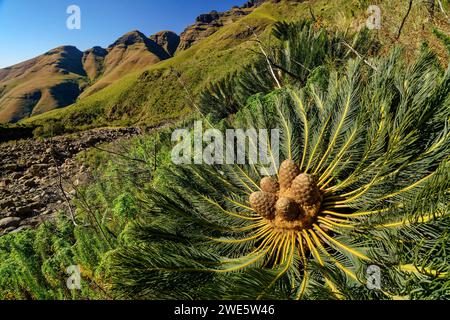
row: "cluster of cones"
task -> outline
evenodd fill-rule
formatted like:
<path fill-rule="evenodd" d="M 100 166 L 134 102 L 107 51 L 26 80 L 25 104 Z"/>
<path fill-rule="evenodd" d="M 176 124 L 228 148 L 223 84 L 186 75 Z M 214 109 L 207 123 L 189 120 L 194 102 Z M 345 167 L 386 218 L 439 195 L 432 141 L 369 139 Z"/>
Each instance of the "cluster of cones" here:
<path fill-rule="evenodd" d="M 279 171 L 279 182 L 270 177 L 266 177 L 261 180 L 260 185 L 262 191 L 253 193 L 250 197 L 250 203 L 253 209 L 264 218 L 272 222 L 275 228 L 287 230 L 295 229 L 300 230 L 308 228 L 316 219 L 320 211 L 322 199 L 322 194 L 313 176 L 305 173 L 301 173 L 297 165 L 291 160 L 286 160 L 281 165 Z"/>

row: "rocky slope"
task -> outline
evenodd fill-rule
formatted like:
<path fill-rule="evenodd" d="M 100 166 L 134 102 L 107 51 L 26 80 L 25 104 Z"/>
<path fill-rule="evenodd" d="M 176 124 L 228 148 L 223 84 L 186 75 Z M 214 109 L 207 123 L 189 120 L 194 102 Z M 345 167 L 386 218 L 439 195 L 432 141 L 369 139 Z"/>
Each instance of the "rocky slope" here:
<path fill-rule="evenodd" d="M 179 46 L 180 42 L 180 36 L 175 33 L 171 31 L 161 31 L 149 37 L 150 39 L 156 43 L 162 48 L 165 50 L 168 55 L 172 57 L 175 53 Z"/>
<path fill-rule="evenodd" d="M 252 0 L 247 2 L 242 7 L 234 6 L 231 10 L 224 12 L 211 11 L 210 13 L 200 15 L 196 19 L 195 23 L 184 30 L 184 31 L 180 36 L 180 44 L 177 50 L 185 50 L 202 40 L 212 35 L 225 26 L 233 23 L 243 17 L 251 13 L 254 9 L 268 0 Z"/>
<path fill-rule="evenodd" d="M 89 169 L 76 161 L 76 156 L 81 152 L 100 143 L 110 142 L 128 138 L 141 132 L 134 128 L 124 128 L 122 129 L 100 129 L 88 131 L 72 135 L 57 137 L 50 140 L 28 140 L 18 141 L 14 143 L 0 144 L 0 235 L 33 227 L 44 221 L 52 218 L 56 212 L 63 209 L 69 213 L 69 202 L 76 194 L 76 187 L 89 179 Z"/>

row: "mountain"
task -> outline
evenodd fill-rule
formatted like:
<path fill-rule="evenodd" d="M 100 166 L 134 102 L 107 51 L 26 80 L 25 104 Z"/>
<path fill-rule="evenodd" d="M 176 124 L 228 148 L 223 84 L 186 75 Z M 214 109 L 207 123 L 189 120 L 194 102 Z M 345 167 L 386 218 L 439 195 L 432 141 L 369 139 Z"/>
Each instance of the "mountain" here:
<path fill-rule="evenodd" d="M 201 14 L 193 25 L 188 27 L 180 36 L 171 31 L 162 31 L 148 37 L 136 30 L 125 34 L 107 48 L 102 48 L 97 46 L 83 52 L 73 47 L 63 47 L 55 49 L 43 55 L 12 67 L 0 70 L 0 123 L 14 122 L 73 104 L 98 92 L 126 76 L 135 72 L 142 71 L 164 60 L 169 59 L 215 33 L 225 26 L 232 24 L 247 15 L 264 2 L 264 0 L 252 0 L 240 7 L 235 7 L 228 11 L 220 13 L 215 11 L 208 14 Z"/>
<path fill-rule="evenodd" d="M 145 68 L 171 57 L 164 48 L 140 32 L 136 30 L 122 36 L 99 55 L 94 55 L 93 52 L 85 53 L 92 56 L 91 60 L 98 62 L 94 65 L 98 71 L 94 73 L 100 77 L 82 93 L 81 97 L 89 95 L 106 87 L 118 79 L 131 72 Z"/>
<path fill-rule="evenodd" d="M 186 50 L 196 43 L 210 36 L 225 26 L 234 23 L 244 16 L 248 15 L 253 11 L 253 7 L 247 8 L 242 8 L 236 7 L 231 10 L 226 12 L 220 13 L 216 11 L 212 11 L 207 14 L 203 14 L 197 17 L 195 23 L 187 28 L 185 30 L 180 36 L 180 43 L 179 50 Z"/>
<path fill-rule="evenodd" d="M 84 52 L 82 61 L 84 70 L 85 70 L 88 77 L 90 81 L 94 81 L 102 74 L 104 67 L 104 62 L 105 58 L 108 53 L 107 50 L 97 46 L 96 46 Z"/>
<path fill-rule="evenodd" d="M 0 69 L 0 123 L 14 122 L 52 110 L 73 104 L 78 98 L 89 95 L 104 88 L 125 75 L 148 67 L 163 60 L 170 58 L 174 53 L 174 44 L 178 48 L 177 35 L 164 32 L 148 37 L 138 31 L 132 31 L 122 36 L 106 49 L 97 46 L 83 52 L 72 46 L 64 46 L 56 48 L 40 56 L 5 69 Z"/>
<path fill-rule="evenodd" d="M 240 7 L 234 6 L 231 10 L 223 12 L 212 11 L 206 14 L 202 14 L 197 17 L 195 23 L 184 30 L 180 36 L 180 44 L 178 50 L 185 50 L 200 41 L 210 36 L 225 26 L 234 23 L 243 17 L 252 13 L 254 9 L 260 6 L 268 0 L 250 0 Z M 275 3 L 279 2 L 281 0 L 271 0 Z"/>
<path fill-rule="evenodd" d="M 212 81 L 219 79 L 253 61 L 254 56 L 247 50 L 254 47 L 254 42 L 250 41 L 256 32 L 261 34 L 270 30 L 270 26 L 281 18 L 277 9 L 277 0 L 268 0 L 264 1 L 250 1 L 240 8 L 235 7 L 228 11 L 220 13 L 213 13 L 211 19 L 206 17 L 212 13 L 198 16 L 195 23 L 189 27 L 179 36 L 169 31 L 162 31 L 148 38 L 154 42 L 168 54 L 174 56 L 149 66 L 142 70 L 130 72 L 108 85 L 102 85 L 102 78 L 107 76 L 101 71 L 107 59 L 102 57 L 96 60 L 92 57 L 94 74 L 102 74 L 99 78 L 81 94 L 78 100 L 72 106 L 52 111 L 23 121 L 25 123 L 39 124 L 49 119 L 60 120 L 70 127 L 125 123 L 139 121 L 149 125 L 168 120 L 192 113 L 184 89 L 192 90 L 195 95 Z M 195 34 L 191 32 L 201 25 L 203 32 Z M 296 6 L 300 2 L 289 0 L 289 6 Z M 178 79 L 175 72 L 180 72 L 183 79 Z M 185 81 L 189 88 L 185 88 L 179 83 Z"/>
<path fill-rule="evenodd" d="M 187 27 L 179 37 L 171 31 L 163 31 L 148 37 L 137 31 L 126 34 L 106 49 L 96 47 L 83 53 L 81 61 L 84 72 L 65 74 L 79 86 L 81 93 L 72 105 L 36 115 L 41 112 L 21 113 L 26 117 L 31 114 L 31 118 L 23 120 L 24 124 L 40 125 L 50 120 L 60 120 L 69 128 L 93 127 L 102 125 L 139 123 L 147 125 L 155 125 L 164 121 L 190 115 L 195 109 L 193 103 L 199 93 L 211 84 L 239 70 L 253 61 L 259 49 L 255 41 L 255 33 L 266 44 L 272 44 L 271 28 L 276 21 L 291 21 L 308 18 L 314 19 L 316 25 L 351 32 L 355 31 L 366 25 L 368 7 L 365 3 L 348 0 L 337 0 L 332 2 L 325 0 L 253 0 L 240 7 L 235 7 L 225 12 L 212 12 L 198 16 L 193 25 Z M 388 0 L 379 4 L 383 17 L 381 30 L 375 30 L 382 52 L 386 52 L 395 45 L 405 45 L 407 55 L 412 56 L 425 39 L 445 63 L 448 59 L 445 49 L 432 33 L 435 28 L 450 33 L 450 27 L 444 15 L 438 12 L 431 18 L 426 6 L 422 4 L 414 5 L 408 18 L 402 23 L 408 8 L 408 0 Z M 0 113 L 12 102 L 4 99 L 12 89 L 2 79 L 3 69 L 0 73 Z M 32 109 L 33 103 L 22 103 L 16 103 L 16 109 Z M 397 38 L 400 25 L 404 25 L 401 37 Z M 36 98 L 30 90 L 27 97 Z"/>

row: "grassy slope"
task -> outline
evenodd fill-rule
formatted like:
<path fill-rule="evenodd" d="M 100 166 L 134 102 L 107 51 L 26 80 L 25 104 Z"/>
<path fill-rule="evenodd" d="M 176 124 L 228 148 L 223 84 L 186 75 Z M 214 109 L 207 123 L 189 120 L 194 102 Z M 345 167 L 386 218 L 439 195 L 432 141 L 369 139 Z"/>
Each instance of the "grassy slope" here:
<path fill-rule="evenodd" d="M 370 5 L 379 3 L 383 15 L 382 30 L 375 31 L 386 50 L 398 43 L 406 45 L 410 53 L 416 50 L 425 39 L 446 59 L 445 51 L 432 34 L 432 27 L 436 26 L 447 33 L 450 29 L 442 14 L 438 13 L 432 22 L 423 4 L 416 4 L 404 27 L 402 36 L 397 43 L 395 38 L 407 7 L 407 0 L 363 1 L 365 0 L 307 1 L 300 3 L 285 0 L 278 4 L 266 3 L 248 16 L 226 27 L 187 50 L 179 53 L 173 58 L 154 65 L 144 72 L 137 72 L 120 79 L 110 86 L 64 109 L 57 110 L 23 121 L 27 123 L 39 124 L 51 119 L 61 119 L 67 126 L 82 127 L 88 125 L 94 125 L 139 123 L 153 125 L 167 119 L 183 117 L 194 109 L 185 92 L 186 88 L 193 97 L 207 86 L 211 81 L 215 81 L 251 62 L 253 55 L 250 49 L 255 47 L 255 43 L 251 41 L 252 36 L 247 33 L 247 26 L 255 26 L 262 39 L 269 42 L 270 27 L 276 20 L 296 20 L 311 17 L 309 6 L 318 20 L 317 24 L 332 28 L 355 30 L 364 25 L 367 18 L 366 10 Z M 180 73 L 182 85 L 171 69 Z"/>
<path fill-rule="evenodd" d="M 75 101 L 73 97 L 74 93 L 67 89 L 67 83 L 73 83 L 75 87 L 86 81 L 82 73 L 81 66 L 76 64 L 72 59 L 67 59 L 63 56 L 75 55 L 76 49 L 67 50 L 62 47 L 58 47 L 45 54 L 38 57 L 6 69 L 0 70 L 7 77 L 3 77 L 0 73 L 0 88 L 4 88 L 0 98 L 0 123 L 6 123 L 21 118 L 43 113 L 61 105 L 67 106 Z M 80 57 L 83 53 L 79 52 Z"/>

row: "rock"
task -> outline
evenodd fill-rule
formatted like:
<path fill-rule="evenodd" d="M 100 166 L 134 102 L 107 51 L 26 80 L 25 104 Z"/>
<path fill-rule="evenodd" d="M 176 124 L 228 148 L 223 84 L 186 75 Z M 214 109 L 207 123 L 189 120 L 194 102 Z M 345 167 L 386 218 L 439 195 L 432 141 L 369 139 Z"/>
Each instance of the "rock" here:
<path fill-rule="evenodd" d="M 155 42 L 167 52 L 170 56 L 174 55 L 180 43 L 180 36 L 179 36 L 175 33 L 171 31 L 161 31 L 149 37 L 149 38 Z"/>
<path fill-rule="evenodd" d="M 7 164 L 2 166 L 2 170 L 7 171 L 13 171 L 17 169 L 17 164 Z"/>
<path fill-rule="evenodd" d="M 71 186 L 73 180 L 82 185 L 88 181 L 90 176 L 90 170 L 76 161 L 75 156 L 80 152 L 99 143 L 106 143 L 138 134 L 139 130 L 132 128 L 124 129 L 96 129 L 70 135 L 55 137 L 51 140 L 30 140 L 18 141 L 13 145 L 0 144 L 0 175 L 0 236 L 12 232 L 18 232 L 24 229 L 37 226 L 44 221 L 55 218 L 53 213 L 66 209 L 67 204 L 59 189 L 60 178 L 63 179 L 63 187 L 71 191 L 71 195 L 76 196 L 76 193 Z"/>
<path fill-rule="evenodd" d="M 11 231 L 5 230 L 5 234 L 7 233 L 12 234 L 17 233 L 24 230 L 31 229 L 34 227 L 31 225 L 24 225 L 17 228 L 18 229 L 14 229 Z"/>
<path fill-rule="evenodd" d="M 19 225 L 21 220 L 20 218 L 14 217 L 9 217 L 0 220 L 0 228 L 2 229 L 6 229 L 11 227 L 15 227 Z"/>
<path fill-rule="evenodd" d="M 18 181 L 21 182 L 32 179 L 34 177 L 30 174 L 28 172 L 25 176 L 24 174 L 21 178 L 20 177 Z"/>
<path fill-rule="evenodd" d="M 29 174 L 33 176 L 38 176 L 40 177 L 46 174 L 46 172 L 48 169 L 49 165 L 47 164 L 34 164 L 28 169 L 27 174 Z"/>
<path fill-rule="evenodd" d="M 31 202 L 33 203 L 20 207 L 16 208 L 16 216 L 27 216 L 33 214 L 35 210 L 41 207 L 40 203 L 38 202 Z"/>
<path fill-rule="evenodd" d="M 242 7 L 243 8 L 253 8 L 257 7 L 261 5 L 268 0 L 250 0 L 246 2 Z"/>
<path fill-rule="evenodd" d="M 214 21 L 219 20 L 221 16 L 220 15 L 217 11 L 212 11 L 208 14 L 202 14 L 196 18 L 196 22 L 198 23 L 209 24 L 213 22 Z"/>
<path fill-rule="evenodd" d="M 10 175 L 10 178 L 13 180 L 17 180 L 21 178 L 23 174 L 20 172 L 14 172 L 14 173 Z"/>
<path fill-rule="evenodd" d="M 2 200 L 0 203 L 0 208 L 4 209 L 9 208 L 13 206 L 14 206 L 14 201 L 11 199 L 5 199 L 7 200 Z"/>
<path fill-rule="evenodd" d="M 197 17 L 195 23 L 184 30 L 180 36 L 180 43 L 177 50 L 186 50 L 198 42 L 210 36 L 219 30 L 224 26 L 232 23 L 249 14 L 254 10 L 254 5 L 241 8 L 234 8 L 231 10 L 224 12 L 213 11 L 207 14 L 203 14 Z"/>
<path fill-rule="evenodd" d="M 0 180 L 0 188 L 4 188 L 10 185 L 11 183 L 11 179 L 2 179 L 4 180 Z"/>
<path fill-rule="evenodd" d="M 45 154 L 47 155 L 42 156 L 39 161 L 41 164 L 45 164 L 49 163 L 53 160 L 51 156 L 49 154 Z"/>
<path fill-rule="evenodd" d="M 35 187 L 36 185 L 36 181 L 35 183 L 34 179 L 30 179 L 32 180 L 25 180 L 23 184 L 25 187 L 30 188 Z"/>

